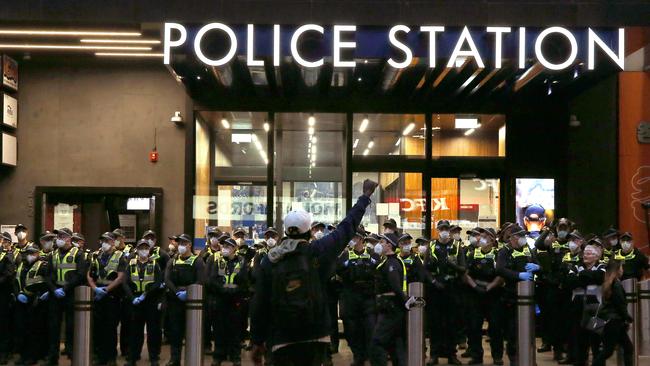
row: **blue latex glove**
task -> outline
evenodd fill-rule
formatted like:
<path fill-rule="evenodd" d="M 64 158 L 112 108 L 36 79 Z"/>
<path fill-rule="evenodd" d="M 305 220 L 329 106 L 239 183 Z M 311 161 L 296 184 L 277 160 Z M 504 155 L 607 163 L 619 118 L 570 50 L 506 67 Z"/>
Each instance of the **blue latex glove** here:
<path fill-rule="evenodd" d="M 137 297 L 133 299 L 132 304 L 135 305 L 139 305 L 141 302 L 142 301 L 140 297 Z"/>
<path fill-rule="evenodd" d="M 63 288 L 59 288 L 55 290 L 55 296 L 60 299 L 61 298 L 65 297 L 65 290 L 64 292 Z"/>
<path fill-rule="evenodd" d="M 346 260 L 344 263 L 344 267 L 348 267 L 349 265 L 349 260 Z"/>
<path fill-rule="evenodd" d="M 520 272 L 518 276 L 520 280 L 525 281 L 533 281 L 534 277 L 534 275 L 530 272 Z"/>
<path fill-rule="evenodd" d="M 95 295 L 95 300 L 101 300 L 107 293 L 107 292 L 104 287 L 96 287 L 94 291 L 95 291 L 96 297 Z"/>
<path fill-rule="evenodd" d="M 529 272 L 535 272 L 540 270 L 541 268 L 538 264 L 532 263 L 527 263 L 525 267 L 526 271 Z"/>
<path fill-rule="evenodd" d="M 45 301 L 49 299 L 49 292 L 46 292 L 42 294 L 39 298 L 41 301 Z"/>
<path fill-rule="evenodd" d="M 145 293 L 141 294 L 139 297 L 140 301 L 138 302 L 142 302 L 144 301 L 146 296 Z"/>
<path fill-rule="evenodd" d="M 24 304 L 28 303 L 28 297 L 24 294 L 20 293 L 22 294 L 17 295 L 17 297 L 16 297 L 19 302 Z"/>
<path fill-rule="evenodd" d="M 187 299 L 187 295 L 186 291 L 178 291 L 176 294 L 177 298 L 182 301 L 186 301 Z"/>
<path fill-rule="evenodd" d="M 165 282 L 163 282 L 160 284 L 160 288 L 162 289 L 165 288 L 166 284 L 165 286 Z"/>

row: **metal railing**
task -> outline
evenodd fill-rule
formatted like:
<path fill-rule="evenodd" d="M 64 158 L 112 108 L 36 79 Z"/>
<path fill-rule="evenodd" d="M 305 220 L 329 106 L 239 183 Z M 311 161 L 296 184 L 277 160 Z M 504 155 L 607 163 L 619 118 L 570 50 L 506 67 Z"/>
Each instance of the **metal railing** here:
<path fill-rule="evenodd" d="M 72 361 L 73 366 L 91 366 L 91 328 L 92 292 L 90 286 L 80 286 L 75 288 L 74 293 L 74 337 Z"/>

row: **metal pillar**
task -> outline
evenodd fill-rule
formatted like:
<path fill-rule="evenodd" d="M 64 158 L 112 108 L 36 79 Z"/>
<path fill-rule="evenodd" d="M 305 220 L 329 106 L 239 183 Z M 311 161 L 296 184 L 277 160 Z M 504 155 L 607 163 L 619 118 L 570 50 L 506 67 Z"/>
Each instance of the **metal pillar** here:
<path fill-rule="evenodd" d="M 73 347 L 72 366 L 91 366 L 91 326 L 92 292 L 90 286 L 80 286 L 75 288 L 74 293 L 74 334 Z"/>
<path fill-rule="evenodd" d="M 203 365 L 203 285 L 194 284 L 187 287 L 186 315 L 185 362 L 185 366 L 199 366 Z"/>
<path fill-rule="evenodd" d="M 518 361 L 518 366 L 536 366 L 535 329 L 535 318 L 534 282 L 530 281 L 520 281 L 517 285 L 517 306 L 518 328 L 518 343 L 517 347 Z"/>
<path fill-rule="evenodd" d="M 424 341 L 424 308 L 425 304 L 424 297 L 424 284 L 419 282 L 409 283 L 408 290 L 408 295 L 415 297 L 417 301 L 410 309 L 408 313 L 407 322 L 408 331 L 407 338 L 407 348 L 408 352 L 407 357 L 407 362 L 408 366 L 425 366 Z"/>
<path fill-rule="evenodd" d="M 633 365 L 636 366 L 639 364 L 638 339 L 638 308 L 637 285 L 637 280 L 633 278 L 622 281 L 621 283 L 625 291 L 625 295 L 627 303 L 627 310 L 632 319 L 632 323 L 628 330 L 628 335 L 632 343 L 634 351 L 633 357 Z M 622 350 L 619 348 L 617 355 L 617 362 L 620 366 L 624 364 L 622 355 L 621 354 Z"/>
<path fill-rule="evenodd" d="M 650 280 L 646 280 L 638 283 L 639 318 L 639 335 L 638 339 L 639 343 L 639 353 L 643 355 L 650 355 Z"/>

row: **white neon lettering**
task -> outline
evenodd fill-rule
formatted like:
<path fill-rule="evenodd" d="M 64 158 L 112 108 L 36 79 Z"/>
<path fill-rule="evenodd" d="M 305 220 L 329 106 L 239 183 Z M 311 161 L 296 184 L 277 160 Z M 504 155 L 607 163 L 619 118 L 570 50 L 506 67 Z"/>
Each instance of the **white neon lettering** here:
<path fill-rule="evenodd" d="M 396 62 L 391 58 L 388 59 L 388 64 L 393 67 L 398 69 L 405 68 L 411 64 L 413 58 L 411 49 L 406 45 L 398 40 L 396 37 L 396 32 L 403 32 L 408 33 L 410 30 L 410 28 L 404 25 L 396 25 L 390 29 L 389 36 L 389 42 L 404 53 L 405 57 L 404 61 L 400 62 Z"/>
<path fill-rule="evenodd" d="M 452 67 L 456 64 L 456 60 L 459 56 L 468 57 L 473 57 L 476 63 L 479 68 L 483 68 L 485 67 L 481 57 L 475 44 L 467 27 L 465 26 L 450 58 L 447 64 L 447 67 Z M 467 42 L 469 46 L 470 50 L 460 50 L 465 42 Z"/>
<path fill-rule="evenodd" d="M 186 29 L 183 25 L 176 23 L 165 23 L 164 28 L 164 64 L 167 65 L 170 63 L 170 51 L 172 47 L 177 47 L 181 45 L 186 41 L 187 37 L 187 33 Z M 178 30 L 180 34 L 179 38 L 173 42 L 171 39 L 171 30 L 173 29 Z"/>
<path fill-rule="evenodd" d="M 321 67 L 324 63 L 323 57 L 316 61 L 311 62 L 306 60 L 301 57 L 298 51 L 298 41 L 302 33 L 309 31 L 316 31 L 322 34 L 325 32 L 322 26 L 314 24 L 307 24 L 298 28 L 293 35 L 291 39 L 291 53 L 296 62 L 301 65 L 305 67 L 312 68 Z"/>
<path fill-rule="evenodd" d="M 565 28 L 561 27 L 550 27 L 541 32 L 537 38 L 535 44 L 535 53 L 538 60 L 545 68 L 552 70 L 561 70 L 567 68 L 575 62 L 577 55 L 577 41 L 573 34 Z M 545 38 L 552 33 L 558 33 L 564 35 L 569 40 L 571 48 L 570 55 L 563 63 L 555 64 L 548 61 L 544 56 L 542 52 L 542 44 Z"/>
<path fill-rule="evenodd" d="M 625 39 L 624 28 L 618 28 L 618 55 L 602 41 L 602 40 L 590 27 L 588 30 L 588 69 L 593 70 L 595 66 L 595 45 L 597 44 L 605 53 L 605 54 L 617 64 L 621 70 L 624 70 L 625 50 Z"/>
<path fill-rule="evenodd" d="M 487 27 L 486 31 L 489 33 L 495 33 L 495 68 L 499 70 L 502 66 L 502 43 L 503 39 L 502 38 L 504 33 L 511 33 L 511 27 Z"/>
<path fill-rule="evenodd" d="M 220 23 L 211 23 L 202 27 L 198 32 L 194 41 L 194 48 L 196 56 L 204 63 L 211 66 L 221 66 L 229 62 L 235 55 L 237 48 L 237 40 L 235 34 L 231 28 L 224 24 Z M 227 54 L 223 58 L 216 60 L 210 59 L 204 55 L 201 46 L 203 36 L 209 31 L 214 30 L 215 28 L 226 33 L 230 39 L 230 49 Z"/>
<path fill-rule="evenodd" d="M 254 24 L 248 24 L 247 27 L 247 66 L 264 66 L 264 60 L 255 60 L 254 57 Z"/>
<path fill-rule="evenodd" d="M 341 61 L 341 48 L 356 48 L 356 42 L 351 41 L 343 42 L 340 40 L 341 36 L 341 32 L 352 32 L 356 31 L 356 26 L 352 25 L 335 25 L 333 29 L 334 36 L 333 43 L 333 67 L 356 67 L 356 61 Z"/>
<path fill-rule="evenodd" d="M 422 26 L 420 29 L 421 32 L 429 32 L 429 68 L 436 68 L 436 32 L 444 32 L 445 27 L 441 26 Z"/>

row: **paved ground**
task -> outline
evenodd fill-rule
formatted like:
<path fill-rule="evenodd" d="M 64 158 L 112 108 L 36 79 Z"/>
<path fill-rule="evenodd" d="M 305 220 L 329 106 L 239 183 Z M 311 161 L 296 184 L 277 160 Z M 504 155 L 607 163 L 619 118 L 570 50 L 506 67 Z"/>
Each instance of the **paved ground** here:
<path fill-rule="evenodd" d="M 333 356 L 333 364 L 336 366 L 349 366 L 352 361 L 352 355 L 345 341 L 342 339 L 339 353 Z M 552 359 L 552 353 L 537 354 L 537 366 L 558 366 Z M 250 358 L 249 352 L 243 352 L 242 356 L 243 366 L 254 366 Z M 162 355 L 162 365 L 164 366 L 169 357 L 169 346 L 163 346 Z M 650 366 L 650 356 L 644 356 L 640 358 L 639 366 Z M 483 344 L 486 351 L 486 355 L 484 359 L 486 365 L 491 365 L 491 358 L 489 354 L 489 345 Z M 138 363 L 143 366 L 148 365 L 146 351 L 143 351 L 143 360 Z M 206 354 L 204 361 L 204 365 L 211 366 L 212 358 Z M 614 355 L 608 362 L 608 366 L 616 366 L 616 356 Z M 60 365 L 65 366 L 70 366 L 70 361 L 62 357 Z M 118 366 L 124 365 L 125 361 L 121 356 L 118 360 Z M 440 359 L 442 365 L 445 365 L 446 359 Z M 227 366 L 233 365 L 227 362 L 222 365 Z M 467 363 L 468 359 L 462 359 L 463 363 Z M 508 365 L 507 357 L 504 362 Z M 16 365 L 13 362 L 8 365 Z"/>

